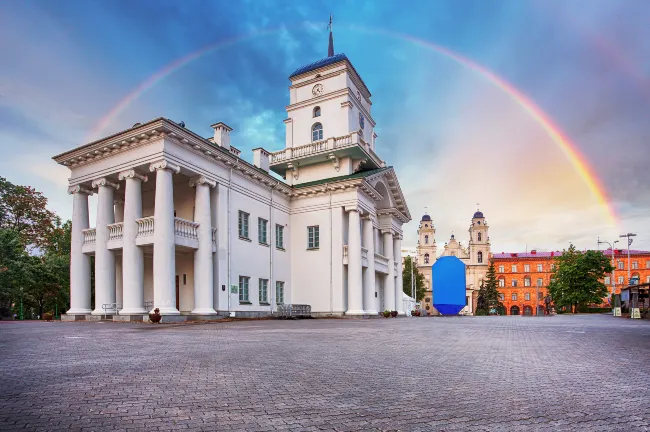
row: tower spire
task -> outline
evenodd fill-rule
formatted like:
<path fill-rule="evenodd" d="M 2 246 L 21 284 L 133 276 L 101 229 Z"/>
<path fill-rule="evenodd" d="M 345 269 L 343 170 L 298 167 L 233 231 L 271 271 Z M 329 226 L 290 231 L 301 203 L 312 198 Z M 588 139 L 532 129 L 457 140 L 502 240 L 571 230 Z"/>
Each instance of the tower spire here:
<path fill-rule="evenodd" d="M 332 57 L 334 54 L 334 46 L 333 42 L 332 25 L 333 17 L 334 16 L 330 15 L 329 26 L 328 24 L 329 34 L 328 55 L 328 57 Z"/>

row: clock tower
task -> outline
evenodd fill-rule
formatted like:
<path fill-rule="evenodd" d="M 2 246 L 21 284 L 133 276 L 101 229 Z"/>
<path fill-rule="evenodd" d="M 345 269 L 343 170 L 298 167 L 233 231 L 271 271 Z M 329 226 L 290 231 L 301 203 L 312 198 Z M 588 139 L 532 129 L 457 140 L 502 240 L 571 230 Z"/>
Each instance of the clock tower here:
<path fill-rule="evenodd" d="M 364 171 L 385 167 L 384 163 L 375 152 L 375 122 L 371 114 L 371 95 L 366 85 L 345 54 L 334 54 L 332 37 L 330 33 L 330 56 L 299 68 L 290 75 L 289 97 L 290 102 L 287 108 L 285 149 L 270 155 L 270 168 L 284 177 L 288 183 L 293 185 L 352 174 L 358 171 Z"/>

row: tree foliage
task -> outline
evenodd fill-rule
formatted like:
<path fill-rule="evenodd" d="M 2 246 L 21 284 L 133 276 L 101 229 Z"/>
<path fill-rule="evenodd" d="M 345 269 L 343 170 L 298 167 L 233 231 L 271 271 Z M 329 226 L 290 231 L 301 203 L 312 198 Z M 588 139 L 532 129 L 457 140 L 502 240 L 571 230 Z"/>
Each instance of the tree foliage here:
<path fill-rule="evenodd" d="M 425 297 L 426 289 L 424 275 L 418 270 L 417 265 L 413 265 L 414 263 L 411 257 L 407 256 L 404 261 L 403 276 L 403 290 L 407 295 L 411 296 L 412 281 L 411 276 L 411 268 L 413 268 L 413 274 L 415 278 L 416 284 L 416 302 L 421 300 Z"/>
<path fill-rule="evenodd" d="M 555 269 L 551 277 L 548 289 L 555 305 L 559 307 L 565 306 L 572 307 L 575 313 L 580 306 L 586 306 L 593 303 L 601 303 L 608 293 L 607 287 L 602 281 L 613 269 L 609 259 L 601 251 L 592 251 L 580 252 L 571 244 L 568 249 L 563 251 L 562 255 L 555 259 Z"/>
<path fill-rule="evenodd" d="M 503 309 L 503 305 L 500 300 L 498 289 L 498 282 L 496 276 L 496 272 L 493 261 L 491 262 L 486 273 L 486 277 L 482 282 L 478 293 L 476 315 L 488 315 L 492 310 L 499 311 Z"/>

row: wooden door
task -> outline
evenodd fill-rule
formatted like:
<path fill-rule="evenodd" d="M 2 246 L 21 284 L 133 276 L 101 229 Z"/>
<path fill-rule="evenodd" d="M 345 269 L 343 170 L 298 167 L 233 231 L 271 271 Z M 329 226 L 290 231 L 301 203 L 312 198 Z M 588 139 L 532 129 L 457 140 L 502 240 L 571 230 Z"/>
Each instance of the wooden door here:
<path fill-rule="evenodd" d="M 175 295 L 176 309 L 180 311 L 179 302 L 179 275 L 176 275 L 175 280 Z"/>

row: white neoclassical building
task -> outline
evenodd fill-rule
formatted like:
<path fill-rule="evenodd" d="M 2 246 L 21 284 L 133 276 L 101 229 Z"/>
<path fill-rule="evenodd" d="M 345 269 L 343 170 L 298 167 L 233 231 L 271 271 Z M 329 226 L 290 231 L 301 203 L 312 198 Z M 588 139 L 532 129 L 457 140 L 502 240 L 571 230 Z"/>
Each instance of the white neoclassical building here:
<path fill-rule="evenodd" d="M 371 94 L 345 54 L 337 54 L 296 70 L 290 77 L 290 103 L 286 108 L 286 146 L 278 152 L 253 149 L 253 164 L 246 162 L 230 141 L 231 128 L 222 122 L 212 125 L 215 134 L 207 139 L 168 119 L 158 118 L 53 157 L 56 162 L 70 168 L 69 190 L 73 205 L 71 266 L 71 306 L 66 319 L 91 319 L 107 312 L 116 319 L 141 320 L 148 311 L 158 307 L 164 316 L 180 315 L 190 320 L 218 315 L 257 316 L 276 312 L 279 304 L 308 304 L 314 315 L 376 315 L 379 310 L 403 310 L 401 251 L 402 225 L 412 219 L 393 168 L 386 165 L 375 152 L 375 122 L 371 114 Z M 89 221 L 88 196 L 97 193 L 97 216 L 93 227 Z M 91 291 L 91 259 L 95 265 L 94 304 Z"/>

